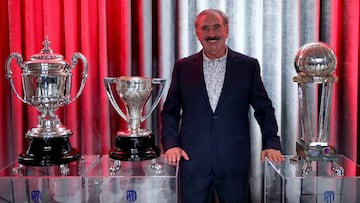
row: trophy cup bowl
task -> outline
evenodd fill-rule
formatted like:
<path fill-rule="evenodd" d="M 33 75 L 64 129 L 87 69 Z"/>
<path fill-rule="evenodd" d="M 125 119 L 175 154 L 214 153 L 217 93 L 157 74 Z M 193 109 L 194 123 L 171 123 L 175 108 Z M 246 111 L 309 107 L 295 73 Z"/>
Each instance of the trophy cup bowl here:
<path fill-rule="evenodd" d="M 19 163 L 23 165 L 34 166 L 45 166 L 60 165 L 79 160 L 81 155 L 79 150 L 71 147 L 69 138 L 72 134 L 72 131 L 63 126 L 55 111 L 59 108 L 72 102 L 79 97 L 83 90 L 87 78 L 88 64 L 85 57 L 80 53 L 75 53 L 72 57 L 72 64 L 63 61 L 63 56 L 54 53 L 49 47 L 50 43 L 46 36 L 43 43 L 44 47 L 39 54 L 34 55 L 30 57 L 30 61 L 23 62 L 23 57 L 17 53 L 11 53 L 6 62 L 6 75 L 12 89 L 18 98 L 24 103 L 34 107 L 40 112 L 37 126 L 29 130 L 25 136 L 29 143 L 27 150 L 18 156 Z M 70 94 L 71 82 L 71 69 L 76 67 L 79 58 L 83 63 L 84 69 L 82 75 L 82 79 L 80 87 L 76 95 L 72 99 Z M 22 68 L 22 88 L 23 92 L 22 97 L 16 90 L 12 76 L 11 63 L 14 58 L 18 66 Z"/>
<path fill-rule="evenodd" d="M 107 95 L 112 105 L 117 112 L 128 124 L 128 129 L 125 131 L 119 131 L 116 136 L 115 141 L 115 147 L 110 151 L 109 155 L 110 159 L 126 161 L 139 161 L 153 159 L 159 157 L 160 153 L 159 149 L 155 144 L 155 136 L 150 129 L 141 129 L 141 124 L 153 111 L 159 102 L 165 85 L 165 79 L 140 77 L 136 76 L 123 76 L 116 78 L 104 78 Z M 159 91 L 149 111 L 143 116 L 143 111 L 144 107 L 152 93 L 153 87 L 155 85 L 159 85 L 160 87 Z M 118 104 L 118 99 L 116 99 L 113 93 L 113 86 L 116 86 L 116 91 L 121 102 L 125 105 L 126 113 L 123 112 Z"/>

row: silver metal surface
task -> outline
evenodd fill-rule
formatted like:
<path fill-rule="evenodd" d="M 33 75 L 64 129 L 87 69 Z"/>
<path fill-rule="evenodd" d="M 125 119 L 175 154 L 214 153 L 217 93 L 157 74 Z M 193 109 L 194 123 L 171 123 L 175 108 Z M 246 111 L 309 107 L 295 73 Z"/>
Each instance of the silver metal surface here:
<path fill-rule="evenodd" d="M 308 161 L 318 161 L 322 160 L 327 161 L 338 161 L 333 149 L 329 144 L 329 124 L 331 105 L 331 100 L 333 84 L 337 79 L 337 77 L 333 75 L 336 67 L 336 57 L 332 49 L 327 44 L 320 42 L 304 44 L 297 52 L 294 63 L 295 69 L 298 75 L 292 79 L 298 83 L 299 114 L 300 120 L 300 127 L 301 131 L 297 143 L 297 152 L 300 157 L 305 159 Z M 307 167 L 304 171 L 306 173 L 311 171 L 311 168 Z M 320 94 L 320 98 L 316 95 Z"/>
<path fill-rule="evenodd" d="M 77 99 L 81 94 L 84 88 L 87 77 L 88 69 L 88 64 L 86 58 L 80 53 L 75 53 L 72 57 L 72 63 L 70 64 L 63 60 L 63 55 L 54 54 L 50 47 L 50 42 L 46 36 L 43 43 L 44 47 L 39 54 L 34 55 L 30 57 L 30 61 L 23 62 L 23 57 L 18 53 L 11 53 L 6 62 L 6 76 L 10 83 L 11 88 L 19 99 L 25 103 L 35 107 L 41 114 L 38 118 L 38 125 L 26 134 L 27 136 L 34 137 L 42 137 L 47 138 L 63 136 L 71 134 L 70 130 L 64 128 L 55 112 L 58 108 L 68 104 Z M 71 70 L 76 67 L 78 60 L 81 60 L 83 64 L 82 80 L 78 91 L 75 96 L 71 98 L 71 79 L 72 75 Z M 22 70 L 22 75 L 23 93 L 22 95 L 16 90 L 12 76 L 11 63 L 13 59 L 16 59 L 16 63 Z"/>
<path fill-rule="evenodd" d="M 119 114 L 128 124 L 129 129 L 128 135 L 137 137 L 140 136 L 148 136 L 151 131 L 146 129 L 141 129 L 140 126 L 143 121 L 151 114 L 156 107 L 160 100 L 165 85 L 166 79 L 150 78 L 134 76 L 124 76 L 116 78 L 104 78 L 104 81 L 108 97 L 111 103 L 114 108 Z M 143 112 L 144 106 L 147 102 L 152 92 L 153 85 L 159 85 L 160 89 L 149 111 L 143 116 Z M 122 111 L 113 93 L 111 84 L 116 84 L 116 91 L 121 100 L 125 104 L 126 110 L 126 114 Z"/>
<path fill-rule="evenodd" d="M 327 44 L 320 42 L 315 42 L 313 43 L 309 43 L 302 46 L 298 51 L 295 58 L 295 67 L 296 71 L 304 77 L 319 77 L 324 78 L 324 82 L 328 79 L 332 79 L 336 66 L 336 56 L 334 52 Z"/>
<path fill-rule="evenodd" d="M 336 57 L 332 49 L 324 43 L 317 42 L 303 45 L 299 50 L 296 55 L 294 63 L 298 76 L 294 77 L 294 81 L 298 83 L 299 91 L 299 105 L 301 125 L 301 130 L 302 130 L 300 138 L 308 146 L 312 145 L 313 146 L 319 145 L 324 146 L 328 145 L 329 118 L 330 114 L 331 99 L 333 83 L 337 81 L 337 77 L 333 75 L 336 67 Z M 310 99 L 312 93 L 321 93 L 320 101 L 314 101 Z M 319 112 L 315 112 L 317 108 Z M 319 86 L 316 84 L 322 84 Z"/>

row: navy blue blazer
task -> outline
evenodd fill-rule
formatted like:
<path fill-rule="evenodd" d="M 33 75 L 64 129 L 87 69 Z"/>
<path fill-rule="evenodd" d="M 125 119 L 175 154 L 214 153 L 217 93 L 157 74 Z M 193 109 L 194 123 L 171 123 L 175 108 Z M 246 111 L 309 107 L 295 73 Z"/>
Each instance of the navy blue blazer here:
<path fill-rule="evenodd" d="M 161 134 L 161 142 L 164 151 L 173 147 L 182 147 L 190 157 L 190 161 L 180 160 L 180 172 L 192 175 L 207 175 L 212 172 L 218 175 L 242 175 L 249 172 L 250 164 L 250 133 L 248 112 L 251 105 L 254 109 L 254 115 L 259 124 L 262 133 L 263 149 L 271 148 L 280 150 L 280 140 L 277 134 L 278 128 L 274 113 L 274 109 L 261 80 L 259 62 L 255 59 L 228 49 L 225 78 L 222 91 L 215 112 L 212 111 L 208 98 L 203 72 L 203 58 L 202 51 L 186 58 L 178 60 L 174 65 L 170 87 L 161 114 L 162 129 Z"/>

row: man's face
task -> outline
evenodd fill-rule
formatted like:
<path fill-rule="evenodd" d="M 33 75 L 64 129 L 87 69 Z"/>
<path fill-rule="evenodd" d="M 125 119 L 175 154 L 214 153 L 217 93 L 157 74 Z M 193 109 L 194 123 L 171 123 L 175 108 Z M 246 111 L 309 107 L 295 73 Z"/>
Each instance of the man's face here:
<path fill-rule="evenodd" d="M 226 48 L 225 44 L 228 34 L 228 26 L 224 24 L 222 17 L 218 14 L 209 13 L 204 15 L 199 18 L 198 25 L 196 29 L 196 33 L 199 40 L 203 47 L 204 52 L 206 56 L 212 59 L 217 58 L 224 56 Z"/>

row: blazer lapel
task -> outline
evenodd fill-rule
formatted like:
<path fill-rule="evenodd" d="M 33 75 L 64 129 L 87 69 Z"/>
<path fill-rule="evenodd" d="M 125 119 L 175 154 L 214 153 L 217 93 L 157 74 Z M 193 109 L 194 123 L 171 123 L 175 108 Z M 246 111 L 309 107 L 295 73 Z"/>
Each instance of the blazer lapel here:
<path fill-rule="evenodd" d="M 196 68 L 195 73 L 193 73 L 197 75 L 194 77 L 200 80 L 200 85 L 202 96 L 209 109 L 210 112 L 212 112 L 212 110 L 209 102 L 208 95 L 206 87 L 206 85 L 203 70 L 203 55 L 202 50 L 196 55 L 194 63 L 195 62 L 194 68 L 195 66 Z"/>
<path fill-rule="evenodd" d="M 226 98 L 226 93 L 227 95 L 229 91 L 230 92 L 232 76 L 231 78 L 231 69 L 234 68 L 233 59 L 233 53 L 231 49 L 229 47 L 228 49 L 228 54 L 226 64 L 226 69 L 225 73 L 224 82 L 219 99 L 217 106 L 215 110 L 215 114 L 221 107 L 221 103 L 222 104 L 224 99 Z"/>

